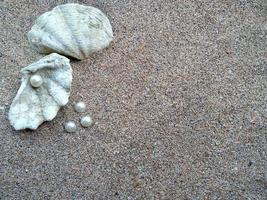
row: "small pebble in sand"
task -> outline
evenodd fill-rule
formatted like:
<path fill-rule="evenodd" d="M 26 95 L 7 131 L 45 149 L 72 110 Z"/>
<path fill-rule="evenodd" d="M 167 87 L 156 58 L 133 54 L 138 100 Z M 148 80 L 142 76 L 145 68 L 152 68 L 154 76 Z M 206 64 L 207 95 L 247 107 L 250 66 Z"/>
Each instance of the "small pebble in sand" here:
<path fill-rule="evenodd" d="M 87 115 L 87 116 L 82 117 L 80 121 L 80 122 L 83 127 L 87 127 L 91 126 L 93 122 L 91 117 Z"/>
<path fill-rule="evenodd" d="M 81 113 L 85 111 L 86 110 L 86 106 L 84 102 L 80 102 L 76 103 L 74 107 L 75 107 L 75 111 Z"/>
<path fill-rule="evenodd" d="M 65 123 L 65 130 L 70 133 L 75 132 L 77 128 L 75 123 L 72 121 L 68 121 L 70 122 Z"/>
<path fill-rule="evenodd" d="M 43 81 L 42 77 L 39 75 L 32 75 L 30 79 L 30 82 L 33 87 L 40 87 L 42 85 Z"/>

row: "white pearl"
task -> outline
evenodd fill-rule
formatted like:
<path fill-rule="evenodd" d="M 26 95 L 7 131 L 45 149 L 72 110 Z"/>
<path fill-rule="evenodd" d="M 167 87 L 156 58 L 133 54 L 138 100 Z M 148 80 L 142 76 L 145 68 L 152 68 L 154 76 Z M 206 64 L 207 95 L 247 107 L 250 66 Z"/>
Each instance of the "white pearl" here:
<path fill-rule="evenodd" d="M 68 121 L 70 122 L 65 123 L 65 130 L 70 133 L 75 132 L 77 128 L 75 123 L 72 121 Z"/>
<path fill-rule="evenodd" d="M 84 102 L 79 102 L 74 105 L 76 106 L 74 106 L 76 111 L 80 113 L 84 112 L 86 110 L 86 106 Z"/>
<path fill-rule="evenodd" d="M 93 122 L 91 117 L 89 116 L 85 116 L 81 118 L 80 122 L 83 127 L 90 127 L 88 126 L 92 125 Z"/>
<path fill-rule="evenodd" d="M 39 75 L 32 75 L 30 79 L 30 82 L 33 87 L 40 87 L 42 85 L 43 81 L 42 77 Z"/>

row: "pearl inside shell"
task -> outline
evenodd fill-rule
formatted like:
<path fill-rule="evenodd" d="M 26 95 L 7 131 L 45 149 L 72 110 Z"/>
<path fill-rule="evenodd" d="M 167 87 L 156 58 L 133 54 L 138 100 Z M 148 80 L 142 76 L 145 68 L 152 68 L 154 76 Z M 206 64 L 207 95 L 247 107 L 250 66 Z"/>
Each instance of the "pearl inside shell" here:
<path fill-rule="evenodd" d="M 33 87 L 39 87 L 43 84 L 43 80 L 41 76 L 39 75 L 32 75 L 30 79 L 30 82 Z"/>
<path fill-rule="evenodd" d="M 91 126 L 93 122 L 91 117 L 89 116 L 85 116 L 81 118 L 80 122 L 83 127 L 87 127 Z"/>
<path fill-rule="evenodd" d="M 77 128 L 75 123 L 72 121 L 68 121 L 70 122 L 65 123 L 65 130 L 70 133 L 75 132 Z"/>
<path fill-rule="evenodd" d="M 86 106 L 84 102 L 79 102 L 74 105 L 76 106 L 74 106 L 76 111 L 80 113 L 85 112 L 86 108 Z"/>

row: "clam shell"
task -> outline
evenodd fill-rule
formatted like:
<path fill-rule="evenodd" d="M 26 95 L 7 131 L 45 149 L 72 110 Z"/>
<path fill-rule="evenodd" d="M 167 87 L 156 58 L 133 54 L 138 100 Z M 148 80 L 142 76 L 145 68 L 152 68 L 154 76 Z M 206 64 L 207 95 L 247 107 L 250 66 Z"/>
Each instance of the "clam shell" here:
<path fill-rule="evenodd" d="M 63 56 L 53 53 L 30 65 L 22 69 L 21 72 L 22 76 L 21 85 L 11 105 L 9 112 L 9 119 L 12 126 L 17 130 L 26 129 L 26 128 L 33 129 L 37 129 L 39 125 L 46 121 L 50 121 L 56 116 L 58 111 L 60 107 L 66 105 L 68 101 L 70 93 L 72 78 L 72 69 L 69 63 L 69 59 Z M 31 84 L 30 79 L 34 75 L 40 75 L 43 81 L 40 87 L 33 87 Z"/>
<path fill-rule="evenodd" d="M 36 50 L 41 53 L 45 53 L 45 54 L 54 52 L 79 59 L 80 60 L 87 58 L 91 54 L 107 47 L 113 38 L 113 34 L 112 27 L 107 17 L 98 9 L 93 7 L 71 3 L 69 4 L 60 5 L 43 14 L 37 19 L 28 34 L 29 41 Z"/>

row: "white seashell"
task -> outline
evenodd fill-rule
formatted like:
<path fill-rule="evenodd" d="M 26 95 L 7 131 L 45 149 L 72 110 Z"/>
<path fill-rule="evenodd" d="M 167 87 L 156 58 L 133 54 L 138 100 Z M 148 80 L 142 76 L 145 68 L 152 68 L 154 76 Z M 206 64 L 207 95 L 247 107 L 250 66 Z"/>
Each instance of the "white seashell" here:
<path fill-rule="evenodd" d="M 39 125 L 46 121 L 51 121 L 56 115 L 61 106 L 63 106 L 67 104 L 70 93 L 72 78 L 72 69 L 69 63 L 69 59 L 63 56 L 53 53 L 30 65 L 26 67 L 21 70 L 22 78 L 22 82 L 17 94 L 12 103 L 10 108 L 9 115 L 9 119 L 12 126 L 17 130 L 26 129 L 26 128 L 33 129 L 37 129 Z M 39 84 L 39 87 L 34 87 L 30 81 L 32 77 L 41 77 L 42 84 Z M 36 79 L 37 81 L 41 79 Z"/>
<path fill-rule="evenodd" d="M 93 7 L 71 3 L 58 6 L 50 11 L 43 14 L 38 18 L 30 31 L 29 30 L 28 37 L 29 41 L 38 52 L 43 53 L 50 53 L 54 52 L 76 58 L 81 60 L 87 58 L 91 54 L 107 47 L 113 38 L 113 34 L 112 27 L 107 17 L 98 9 Z"/>

